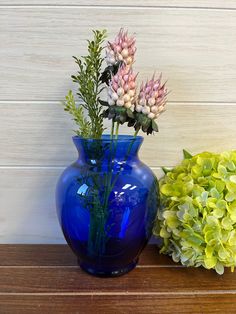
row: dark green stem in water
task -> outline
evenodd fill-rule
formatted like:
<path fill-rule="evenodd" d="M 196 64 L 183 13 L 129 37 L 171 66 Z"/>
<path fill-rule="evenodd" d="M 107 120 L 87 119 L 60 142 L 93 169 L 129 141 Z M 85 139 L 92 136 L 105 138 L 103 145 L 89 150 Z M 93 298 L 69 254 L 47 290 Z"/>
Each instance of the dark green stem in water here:
<path fill-rule="evenodd" d="M 134 143 L 137 135 L 139 131 L 139 129 L 137 129 L 134 134 L 134 137 L 131 142 L 127 150 L 125 157 L 125 161 L 127 161 L 128 158 Z M 122 172 L 122 167 L 120 171 L 120 172 L 116 174 L 116 175 L 111 185 L 111 189 L 110 190 L 112 191 L 119 177 L 121 170 Z"/>

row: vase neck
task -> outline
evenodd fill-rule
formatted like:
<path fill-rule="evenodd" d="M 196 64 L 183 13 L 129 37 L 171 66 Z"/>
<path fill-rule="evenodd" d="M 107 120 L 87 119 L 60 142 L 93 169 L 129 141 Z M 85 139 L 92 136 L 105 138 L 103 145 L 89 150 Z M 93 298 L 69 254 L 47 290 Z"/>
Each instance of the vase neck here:
<path fill-rule="evenodd" d="M 116 139 L 110 139 L 110 135 L 103 135 L 101 139 L 88 139 L 82 138 L 77 136 L 73 137 L 73 141 L 76 147 L 79 154 L 79 161 L 90 164 L 95 164 L 107 162 L 114 160 L 118 161 L 118 162 L 130 160 L 130 158 L 134 158 L 137 157 L 138 152 L 143 140 L 142 136 L 132 137 L 134 136 L 121 135 Z"/>

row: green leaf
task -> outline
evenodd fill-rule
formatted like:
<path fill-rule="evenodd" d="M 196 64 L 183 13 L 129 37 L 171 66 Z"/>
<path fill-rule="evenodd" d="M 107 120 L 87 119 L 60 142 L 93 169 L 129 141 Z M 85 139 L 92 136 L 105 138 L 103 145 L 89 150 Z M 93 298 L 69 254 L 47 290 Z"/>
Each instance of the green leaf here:
<path fill-rule="evenodd" d="M 213 198 L 218 199 L 219 199 L 221 195 L 220 194 L 217 190 L 216 188 L 212 188 L 210 191 L 210 194 Z"/>
<path fill-rule="evenodd" d="M 218 255 L 221 260 L 225 260 L 229 258 L 230 256 L 229 252 L 222 246 L 219 250 L 218 253 Z"/>
<path fill-rule="evenodd" d="M 172 170 L 165 167 L 161 167 L 164 173 L 167 174 L 168 172 L 172 172 L 170 171 Z"/>
<path fill-rule="evenodd" d="M 128 108 L 126 111 L 129 118 L 134 118 L 134 115 L 132 111 Z"/>
<path fill-rule="evenodd" d="M 217 218 L 222 218 L 224 216 L 225 212 L 225 210 L 221 208 L 215 208 L 213 212 L 213 215 Z"/>
<path fill-rule="evenodd" d="M 225 230 L 232 230 L 233 226 L 233 222 L 230 217 L 227 216 L 223 218 L 221 222 L 222 225 Z"/>
<path fill-rule="evenodd" d="M 152 120 L 152 129 L 156 132 L 158 132 L 158 126 L 155 121 L 156 120 Z"/>
<path fill-rule="evenodd" d="M 184 159 L 191 159 L 193 157 L 187 150 L 183 149 L 183 153 Z"/>
<path fill-rule="evenodd" d="M 229 178 L 230 181 L 234 183 L 236 183 L 236 175 L 231 175 Z"/>
<path fill-rule="evenodd" d="M 224 272 L 224 265 L 223 267 L 222 263 L 218 262 L 215 267 L 216 272 L 220 275 L 222 275 Z"/>
<path fill-rule="evenodd" d="M 210 269 L 215 267 L 217 263 L 217 258 L 213 256 L 211 257 L 205 257 L 204 260 L 205 267 L 208 269 Z"/>
<path fill-rule="evenodd" d="M 98 99 L 99 103 L 103 106 L 109 107 L 109 105 L 107 101 L 104 101 L 100 99 Z"/>
<path fill-rule="evenodd" d="M 228 192 L 225 197 L 225 199 L 227 202 L 231 202 L 235 200 L 236 200 L 236 193 L 232 192 Z"/>
<path fill-rule="evenodd" d="M 169 184 L 165 184 L 161 186 L 161 193 L 167 196 L 171 196 L 173 193 L 173 189 L 171 185 Z"/>

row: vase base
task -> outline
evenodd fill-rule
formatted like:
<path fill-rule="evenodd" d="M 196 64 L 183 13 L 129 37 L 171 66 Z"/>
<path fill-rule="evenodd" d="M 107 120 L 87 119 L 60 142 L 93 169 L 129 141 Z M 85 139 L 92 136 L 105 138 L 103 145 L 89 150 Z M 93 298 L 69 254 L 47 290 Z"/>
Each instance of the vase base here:
<path fill-rule="evenodd" d="M 136 261 L 131 263 L 124 267 L 114 270 L 110 271 L 106 271 L 98 270 L 83 264 L 84 263 L 79 264 L 82 270 L 91 275 L 99 277 L 116 277 L 121 276 L 129 272 L 135 268 L 137 264 L 138 260 Z"/>

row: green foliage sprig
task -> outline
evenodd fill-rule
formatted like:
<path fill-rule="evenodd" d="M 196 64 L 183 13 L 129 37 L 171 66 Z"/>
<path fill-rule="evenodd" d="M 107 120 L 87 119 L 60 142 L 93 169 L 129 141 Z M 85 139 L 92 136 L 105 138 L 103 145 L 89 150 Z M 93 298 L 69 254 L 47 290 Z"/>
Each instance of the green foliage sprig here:
<path fill-rule="evenodd" d="M 72 101 L 71 94 L 67 96 L 65 103 L 65 109 L 73 115 L 76 114 L 74 119 L 80 129 L 77 133 L 84 137 L 88 137 L 98 139 L 100 138 L 104 130 L 102 114 L 103 110 L 102 106 L 99 102 L 99 96 L 103 89 L 102 85 L 103 83 L 101 79 L 101 70 L 104 59 L 102 56 L 103 47 L 103 43 L 106 37 L 106 31 L 93 30 L 94 37 L 92 41 L 88 40 L 88 55 L 80 57 L 73 57 L 78 67 L 78 71 L 76 75 L 72 75 L 72 81 L 78 83 L 78 90 L 77 94 L 79 97 L 79 107 L 82 106 L 87 111 L 90 122 L 83 118 L 83 109 L 76 110 L 74 105 L 69 104 L 68 99 Z M 88 128 L 85 131 L 84 125 Z"/>
<path fill-rule="evenodd" d="M 88 121 L 84 116 L 84 111 L 82 106 L 76 106 L 76 102 L 75 101 L 74 96 L 71 90 L 70 90 L 65 98 L 64 107 L 65 105 L 64 110 L 68 112 L 73 116 L 73 120 L 75 121 L 79 128 L 79 129 L 75 131 L 78 136 L 81 136 L 86 138 L 90 137 L 91 131 L 91 122 Z"/>
<path fill-rule="evenodd" d="M 231 267 L 232 271 L 236 265 L 236 151 L 226 152 L 219 154 L 205 152 L 192 157 L 188 152 L 184 151 L 184 159 L 181 164 L 171 170 L 165 169 L 166 174 L 160 183 L 162 208 L 159 213 L 154 230 L 155 234 L 163 239 L 163 243 L 160 252 L 170 255 L 174 261 L 179 262 L 187 266 L 202 266 L 208 269 L 215 269 L 218 274 L 224 273 L 224 267 Z"/>

